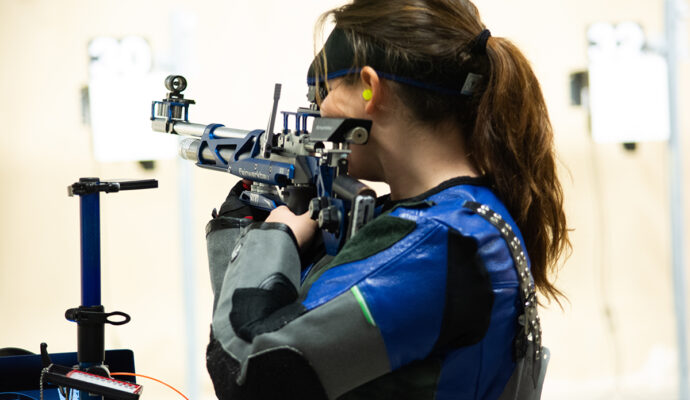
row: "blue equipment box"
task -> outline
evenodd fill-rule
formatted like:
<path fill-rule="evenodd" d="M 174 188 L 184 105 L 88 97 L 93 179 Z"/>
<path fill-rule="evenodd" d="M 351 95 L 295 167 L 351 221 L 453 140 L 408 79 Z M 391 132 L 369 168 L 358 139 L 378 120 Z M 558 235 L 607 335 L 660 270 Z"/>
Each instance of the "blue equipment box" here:
<path fill-rule="evenodd" d="M 25 355 L 0 357 L 0 400 L 40 400 L 40 386 L 41 372 L 43 368 L 40 354 L 36 355 Z M 135 372 L 133 352 L 129 350 L 107 350 L 105 354 L 105 363 L 111 372 Z M 76 351 L 69 353 L 51 353 L 50 356 L 54 364 L 66 366 L 72 366 L 78 364 Z M 55 385 L 44 383 L 44 400 L 60 400 L 64 399 Z M 118 380 L 135 383 L 135 377 L 125 376 L 117 376 Z"/>

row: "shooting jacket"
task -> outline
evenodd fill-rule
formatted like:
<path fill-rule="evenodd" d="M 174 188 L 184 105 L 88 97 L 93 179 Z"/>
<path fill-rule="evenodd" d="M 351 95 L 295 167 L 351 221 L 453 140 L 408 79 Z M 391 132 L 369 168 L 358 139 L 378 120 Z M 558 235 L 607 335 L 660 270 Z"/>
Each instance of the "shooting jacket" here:
<path fill-rule="evenodd" d="M 480 178 L 455 178 L 413 199 L 387 204 L 378 216 L 351 238 L 336 256 L 305 267 L 291 232 L 285 225 L 222 217 L 212 220 L 207 227 L 208 252 L 214 301 L 211 340 L 207 350 L 207 366 L 219 399 L 456 399 L 539 398 L 540 384 L 519 386 L 528 374 L 521 364 L 530 358 L 515 345 L 524 329 L 517 321 L 523 309 L 515 258 L 504 233 L 512 230 L 516 243 L 522 243 L 520 232 L 503 205 Z M 501 216 L 506 225 L 502 229 L 481 214 L 480 204 Z"/>

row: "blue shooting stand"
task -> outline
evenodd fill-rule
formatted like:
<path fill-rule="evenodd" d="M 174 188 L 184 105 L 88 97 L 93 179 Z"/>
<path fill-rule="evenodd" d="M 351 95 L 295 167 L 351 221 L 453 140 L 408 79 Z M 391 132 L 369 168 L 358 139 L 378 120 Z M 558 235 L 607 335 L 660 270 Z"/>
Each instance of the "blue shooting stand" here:
<path fill-rule="evenodd" d="M 105 363 L 104 324 L 121 325 L 130 321 L 130 316 L 120 311 L 106 313 L 101 301 L 100 240 L 100 192 L 111 193 L 127 190 L 158 188 L 158 182 L 154 180 L 100 182 L 99 178 L 81 178 L 78 182 L 68 187 L 68 194 L 72 196 L 76 195 L 80 197 L 81 264 L 81 306 L 66 310 L 65 317 L 70 321 L 76 322 L 78 327 L 78 348 L 77 353 L 78 369 L 89 373 L 106 377 L 111 377 Z M 79 390 L 79 400 L 103 400 L 102 393 Z M 44 368 L 48 368 L 52 363 L 47 351 L 47 346 L 44 342 L 41 346 L 41 354 Z M 46 373 L 46 381 L 51 382 L 51 375 Z M 64 382 L 52 382 L 61 384 L 65 386 Z"/>

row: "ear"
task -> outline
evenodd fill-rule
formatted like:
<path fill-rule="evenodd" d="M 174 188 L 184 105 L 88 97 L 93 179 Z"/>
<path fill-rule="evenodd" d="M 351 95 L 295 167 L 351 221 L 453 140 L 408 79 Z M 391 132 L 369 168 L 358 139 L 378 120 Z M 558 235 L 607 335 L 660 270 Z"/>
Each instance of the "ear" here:
<path fill-rule="evenodd" d="M 364 66 L 360 73 L 360 82 L 364 89 L 370 89 L 372 93 L 371 99 L 366 102 L 365 111 L 368 114 L 373 114 L 381 102 L 383 97 L 381 82 L 377 73 L 371 66 Z"/>

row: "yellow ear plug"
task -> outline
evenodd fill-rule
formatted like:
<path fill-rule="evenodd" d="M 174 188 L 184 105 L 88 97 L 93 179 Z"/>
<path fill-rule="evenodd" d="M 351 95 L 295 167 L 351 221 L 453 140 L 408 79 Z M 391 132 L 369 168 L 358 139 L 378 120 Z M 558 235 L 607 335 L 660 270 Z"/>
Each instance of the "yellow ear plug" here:
<path fill-rule="evenodd" d="M 363 99 L 367 101 L 371 100 L 372 96 L 372 92 L 371 89 L 365 89 L 362 93 L 362 95 Z"/>

